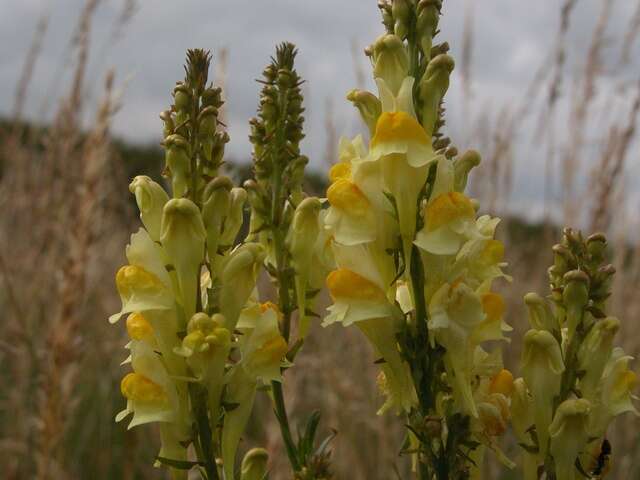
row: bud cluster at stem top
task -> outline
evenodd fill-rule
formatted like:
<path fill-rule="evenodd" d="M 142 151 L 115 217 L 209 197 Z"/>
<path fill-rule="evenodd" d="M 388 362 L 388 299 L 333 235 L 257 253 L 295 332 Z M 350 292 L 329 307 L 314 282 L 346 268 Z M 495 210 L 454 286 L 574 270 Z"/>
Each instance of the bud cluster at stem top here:
<path fill-rule="evenodd" d="M 293 66 L 297 51 L 291 43 L 283 43 L 276 48 L 276 55 L 265 69 L 259 82 L 263 84 L 259 102 L 258 117 L 250 120 L 251 129 L 250 140 L 254 147 L 253 153 L 256 177 L 257 181 L 265 186 L 276 175 L 284 175 L 283 182 L 288 191 L 294 190 L 300 186 L 302 179 L 301 173 L 308 160 L 300 154 L 299 144 L 303 137 L 304 109 L 302 105 L 303 99 L 300 88 L 302 81 Z"/>
<path fill-rule="evenodd" d="M 164 173 L 171 181 L 174 198 L 186 196 L 198 202 L 203 189 L 207 182 L 216 176 L 222 161 L 225 145 L 229 140 L 228 134 L 220 128 L 219 112 L 223 104 L 221 89 L 207 84 L 211 56 L 209 52 L 201 49 L 188 50 L 185 68 L 185 79 L 176 83 L 172 93 L 174 102 L 169 109 L 161 113 L 160 117 L 164 123 L 163 140 L 162 144 L 166 152 L 166 163 Z"/>

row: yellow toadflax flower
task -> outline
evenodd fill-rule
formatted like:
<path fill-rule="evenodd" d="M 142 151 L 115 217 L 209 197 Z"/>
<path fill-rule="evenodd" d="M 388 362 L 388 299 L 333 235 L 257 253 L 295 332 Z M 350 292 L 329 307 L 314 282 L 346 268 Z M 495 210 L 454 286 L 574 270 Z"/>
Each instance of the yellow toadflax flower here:
<path fill-rule="evenodd" d="M 282 314 L 277 306 L 271 302 L 267 302 L 249 307 L 243 310 L 236 327 L 242 334 L 239 341 L 239 346 L 241 354 L 241 364 L 247 374 L 267 384 L 272 381 L 282 381 L 281 367 L 288 348 L 287 343 L 280 333 L 279 324 Z"/>
<path fill-rule="evenodd" d="M 575 464 L 576 460 L 581 452 L 585 450 L 589 436 L 588 431 L 589 416 L 591 409 L 591 403 L 585 399 L 569 399 L 560 404 L 556 411 L 553 421 L 549 427 L 549 433 L 551 440 L 550 451 L 554 458 L 556 475 L 558 479 L 567 480 L 575 480 L 577 471 Z"/>
<path fill-rule="evenodd" d="M 400 356 L 395 338 L 400 325 L 401 313 L 397 307 L 390 303 L 384 290 L 370 279 L 343 267 L 330 273 L 327 278 L 327 286 L 334 303 L 328 309 L 330 313 L 323 322 L 325 326 L 339 321 L 345 326 L 355 324 L 367 337 L 384 361 L 381 365 L 386 381 L 385 391 L 388 395 L 387 400 L 378 413 L 381 414 L 392 408 L 395 412 L 408 411 L 416 402 L 416 395 L 407 365 Z"/>
<path fill-rule="evenodd" d="M 171 286 L 171 279 L 164 266 L 163 258 L 164 254 L 159 246 L 153 242 L 146 230 L 140 229 L 136 234 L 132 235 L 130 244 L 127 248 L 126 254 L 130 264 L 122 267 L 116 273 L 116 284 L 122 303 L 121 311 L 109 317 L 109 322 L 116 323 L 122 315 L 134 312 L 142 312 L 150 310 L 169 310 L 175 307 L 175 299 Z"/>
<path fill-rule="evenodd" d="M 445 361 L 457 399 L 468 414 L 474 417 L 478 416 L 471 387 L 474 345 L 472 338 L 473 334 L 486 318 L 480 296 L 460 280 L 452 284 L 444 284 L 433 296 L 429 304 L 429 317 L 428 328 L 433 334 L 431 341 L 436 341 L 446 349 Z"/>
<path fill-rule="evenodd" d="M 543 458 L 546 454 L 548 446 L 548 429 L 552 419 L 554 398 L 559 394 L 561 375 L 565 368 L 559 344 L 552 334 L 546 331 L 536 330 L 530 330 L 525 334 L 522 358 L 522 370 L 524 379 L 532 397 L 533 405 L 533 416 L 539 441 L 540 453 Z"/>

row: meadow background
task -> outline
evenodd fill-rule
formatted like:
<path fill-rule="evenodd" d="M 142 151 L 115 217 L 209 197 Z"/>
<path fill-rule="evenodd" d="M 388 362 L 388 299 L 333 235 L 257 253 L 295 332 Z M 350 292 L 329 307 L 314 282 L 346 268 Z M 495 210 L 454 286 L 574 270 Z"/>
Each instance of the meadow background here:
<path fill-rule="evenodd" d="M 139 222 L 127 184 L 136 173 L 159 178 L 163 162 L 159 113 L 168 106 L 173 82 L 181 78 L 184 52 L 189 47 L 211 48 L 214 53 L 214 77 L 228 100 L 223 115 L 232 139 L 227 152 L 227 173 L 240 181 L 250 175 L 249 118 L 255 113 L 258 91 L 257 78 L 277 42 L 288 39 L 300 47 L 298 70 L 306 80 L 307 136 L 302 149 L 311 158 L 307 191 L 322 196 L 329 166 L 336 160 L 338 136 L 360 133 L 358 118 L 343 97 L 349 88 L 374 88 L 362 49 L 382 32 L 375 1 L 217 1 L 152 2 L 143 0 L 0 0 L 0 470 L 6 479 L 159 479 L 164 473 L 150 466 L 157 451 L 156 431 L 148 426 L 129 431 L 112 420 L 124 404 L 119 389 L 126 336 L 123 325 L 109 326 L 105 318 L 120 305 L 112 277 L 124 260 L 124 246 Z M 544 0 L 536 2 L 445 0 L 441 39 L 449 41 L 457 64 L 447 99 L 448 133 L 460 150 L 473 146 L 483 154 L 483 165 L 472 174 L 472 192 L 486 212 L 504 217 L 500 229 L 514 282 L 500 287 L 507 299 L 514 340 L 505 349 L 506 364 L 517 369 L 521 338 L 527 324 L 521 299 L 527 291 L 546 292 L 546 269 L 562 225 L 607 232 L 617 273 L 610 310 L 623 321 L 619 341 L 634 357 L 640 354 L 638 283 L 640 279 L 640 159 L 637 124 L 640 105 L 640 0 Z M 286 373 L 287 398 L 294 423 L 316 409 L 322 411 L 325 430 L 336 428 L 333 460 L 335 479 L 387 479 L 407 469 L 407 459 L 398 456 L 402 422 L 396 418 L 374 416 L 381 402 L 376 387 L 372 350 L 356 331 L 316 326 L 295 368 Z M 614 457 L 611 479 L 640 478 L 640 438 L 637 420 L 619 419 L 610 435 Z M 243 446 L 264 445 L 272 454 L 272 479 L 286 478 L 286 460 L 269 403 L 262 398 Z M 519 478 L 489 463 L 486 478 Z M 507 453 L 517 456 L 517 447 L 508 435 L 503 442 Z"/>

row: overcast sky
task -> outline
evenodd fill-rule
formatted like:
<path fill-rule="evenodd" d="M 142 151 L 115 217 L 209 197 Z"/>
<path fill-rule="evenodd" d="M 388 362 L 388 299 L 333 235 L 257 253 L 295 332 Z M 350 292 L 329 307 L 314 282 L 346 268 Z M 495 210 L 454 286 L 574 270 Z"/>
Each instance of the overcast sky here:
<path fill-rule="evenodd" d="M 234 158 L 249 158 L 247 119 L 254 115 L 258 91 L 257 79 L 278 41 L 289 40 L 299 46 L 298 70 L 306 80 L 307 115 L 305 150 L 315 167 L 321 168 L 326 154 L 327 134 L 325 126 L 329 104 L 337 134 L 357 134 L 360 124 L 343 95 L 357 84 L 353 53 L 367 77 L 365 87 L 372 88 L 370 69 L 361 50 L 383 32 L 375 0 L 137 0 L 138 9 L 124 29 L 114 36 L 114 28 L 125 4 L 124 0 L 103 0 L 94 18 L 87 98 L 94 103 L 100 91 L 105 70 L 114 67 L 120 83 L 126 82 L 122 108 L 115 118 L 113 130 L 117 135 L 136 142 L 156 142 L 160 140 L 159 112 L 168 106 L 172 84 L 183 76 L 182 65 L 186 48 L 200 47 L 218 51 L 225 47 L 228 51 L 226 79 L 227 121 L 232 139 L 228 150 Z M 467 141 L 467 131 L 484 110 L 523 102 L 523 94 L 537 70 L 550 55 L 559 26 L 559 0 L 445 0 L 441 39 L 449 41 L 455 59 L 460 59 L 466 3 L 473 5 L 472 114 L 463 109 L 459 71 L 455 73 L 448 99 L 450 133 Z M 38 59 L 25 110 L 28 118 L 48 118 L 67 84 L 73 61 L 68 54 L 72 33 L 85 0 L 0 0 L 0 115 L 12 111 L 15 89 L 37 22 L 44 13 L 50 15 L 42 56 Z M 578 0 L 568 39 L 569 60 L 567 72 L 578 71 L 584 58 L 603 0 Z M 541 165 L 531 168 L 531 138 L 518 140 L 526 151 L 519 152 L 515 184 L 517 201 L 529 211 L 541 195 Z M 625 31 L 636 7 L 637 0 L 613 0 L 614 10 L 606 32 L 613 38 Z M 601 88 L 614 88 L 624 77 L 616 73 Z"/>

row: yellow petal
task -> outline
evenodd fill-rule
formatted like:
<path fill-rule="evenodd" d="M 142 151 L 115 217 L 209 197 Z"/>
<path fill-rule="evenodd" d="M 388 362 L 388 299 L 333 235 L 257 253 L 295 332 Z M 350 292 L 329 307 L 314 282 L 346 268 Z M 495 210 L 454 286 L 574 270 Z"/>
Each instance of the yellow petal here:
<path fill-rule="evenodd" d="M 358 186 L 344 178 L 340 178 L 327 189 L 327 196 L 330 204 L 334 207 L 356 216 L 365 214 L 370 208 L 370 202 L 358 187 Z"/>
<path fill-rule="evenodd" d="M 152 326 L 142 313 L 134 312 L 127 317 L 126 326 L 129 337 L 134 340 L 152 340 L 154 334 Z"/>
<path fill-rule="evenodd" d="M 340 179 L 348 179 L 351 175 L 351 167 L 350 163 L 346 162 L 341 162 L 334 164 L 331 168 L 329 172 L 329 176 L 331 183 L 333 183 Z"/>
<path fill-rule="evenodd" d="M 506 397 L 510 397 L 513 391 L 514 385 L 514 381 L 512 373 L 508 369 L 503 369 L 491 379 L 490 388 L 489 386 L 490 393 L 500 393 Z"/>
<path fill-rule="evenodd" d="M 347 298 L 359 300 L 367 300 L 382 301 L 386 300 L 385 294 L 376 284 L 352 271 L 343 268 L 330 272 L 327 278 L 327 284 L 330 294 L 334 300 L 337 298 Z"/>
<path fill-rule="evenodd" d="M 143 268 L 135 265 L 128 265 L 120 268 L 116 275 L 116 286 L 121 296 L 127 299 L 131 297 L 135 291 L 150 293 L 157 293 L 164 289 L 162 282 L 153 274 L 147 271 Z"/>
<path fill-rule="evenodd" d="M 121 391 L 124 397 L 130 400 L 148 403 L 164 403 L 167 399 L 166 395 L 162 387 L 142 375 L 135 373 L 129 373 L 121 380 Z"/>
<path fill-rule="evenodd" d="M 449 192 L 441 194 L 437 197 L 427 206 L 425 214 L 426 218 L 426 231 L 432 231 L 455 220 L 467 218 L 473 218 L 475 215 L 475 210 L 469 198 L 463 194 L 458 192 Z"/>
<path fill-rule="evenodd" d="M 416 142 L 426 146 L 430 146 L 430 140 L 425 131 L 416 119 L 406 112 L 399 111 L 397 112 L 386 112 L 381 115 L 377 121 L 375 134 L 371 142 L 372 149 L 382 143 L 391 142 Z"/>

